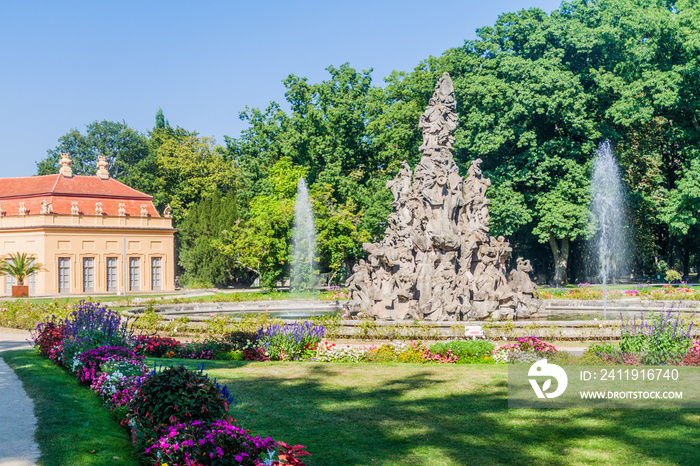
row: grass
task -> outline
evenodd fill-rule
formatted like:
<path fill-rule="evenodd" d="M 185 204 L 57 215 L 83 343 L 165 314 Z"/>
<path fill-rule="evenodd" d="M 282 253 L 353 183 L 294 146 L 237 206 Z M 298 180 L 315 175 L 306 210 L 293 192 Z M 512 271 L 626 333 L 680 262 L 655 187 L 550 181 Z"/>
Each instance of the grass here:
<path fill-rule="evenodd" d="M 416 465 L 527 464 L 573 465 L 604 464 L 697 464 L 697 452 L 700 447 L 700 410 L 600 410 L 584 409 L 544 410 L 507 410 L 507 370 L 505 366 L 478 365 L 263 363 L 240 361 L 206 361 L 205 372 L 228 386 L 238 404 L 230 412 L 242 426 L 256 434 L 295 444 L 304 444 L 313 455 L 307 459 L 307 465 Z M 42 454 L 40 465 L 137 464 L 126 430 L 119 425 L 90 390 L 77 384 L 71 375 L 30 351 L 12 351 L 1 354 L 21 379 L 28 394 L 35 400 L 35 410 L 39 423 L 37 438 Z M 149 359 L 153 361 L 197 368 L 201 361 Z"/>
<path fill-rule="evenodd" d="M 35 436 L 41 452 L 39 464 L 47 466 L 134 465 L 139 461 L 135 454 L 127 430 L 116 421 L 109 410 L 103 409 L 101 399 L 86 387 L 80 386 L 73 376 L 49 360 L 38 355 L 32 351 L 5 351 L 0 355 L 19 377 L 27 394 L 34 400 L 34 411 L 37 418 L 37 430 Z"/>
<path fill-rule="evenodd" d="M 228 386 L 238 403 L 231 412 L 241 425 L 256 434 L 293 444 L 304 444 L 313 456 L 308 457 L 307 465 L 421 465 L 522 464 L 579 465 L 598 464 L 697 464 L 697 454 L 700 444 L 700 411 L 601 410 L 581 409 L 549 410 L 507 410 L 507 368 L 503 366 L 392 364 L 271 363 L 207 361 L 204 371 Z M 193 369 L 202 362 L 187 360 L 154 360 L 166 364 L 183 364 Z"/>

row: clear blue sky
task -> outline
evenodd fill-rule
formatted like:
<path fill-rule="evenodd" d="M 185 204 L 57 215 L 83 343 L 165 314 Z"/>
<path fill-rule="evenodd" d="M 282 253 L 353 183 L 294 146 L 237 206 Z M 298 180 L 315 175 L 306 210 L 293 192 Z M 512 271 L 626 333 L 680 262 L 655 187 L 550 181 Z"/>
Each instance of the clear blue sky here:
<path fill-rule="evenodd" d="M 223 141 L 223 135 L 238 137 L 245 124 L 237 116 L 246 107 L 265 107 L 271 101 L 284 102 L 283 80 L 291 73 L 317 83 L 328 78 L 325 67 L 346 63 L 359 70 L 373 69 L 373 83 L 379 86 L 392 70 L 409 71 L 431 55 L 436 56 L 475 37 L 476 28 L 493 24 L 499 14 L 537 6 L 548 13 L 560 6 L 560 0 L 442 0 L 438 2 L 406 0 L 302 1 L 116 1 L 0 1 L 0 177 L 35 175 L 37 161 L 46 157 L 46 150 L 56 146 L 58 138 L 74 127 L 84 133 L 86 125 L 95 120 L 125 121 L 131 127 L 144 133 L 153 127 L 156 110 L 161 107 L 170 123 Z"/>

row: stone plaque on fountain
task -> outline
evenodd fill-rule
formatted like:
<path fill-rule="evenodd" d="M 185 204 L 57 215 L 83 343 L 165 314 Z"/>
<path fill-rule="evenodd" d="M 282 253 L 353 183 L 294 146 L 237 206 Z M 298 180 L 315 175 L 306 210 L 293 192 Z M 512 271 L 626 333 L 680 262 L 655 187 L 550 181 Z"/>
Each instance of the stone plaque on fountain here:
<path fill-rule="evenodd" d="M 386 183 L 393 196 L 392 209 L 383 240 L 378 243 L 364 243 L 363 248 L 369 257 L 356 264 L 347 283 L 349 290 L 348 313 L 353 317 L 366 316 L 389 320 L 420 319 L 439 321 L 488 319 L 509 319 L 528 316 L 538 311 L 540 304 L 528 273 L 531 269 L 528 261 L 519 262 L 510 283 L 507 278 L 507 266 L 512 248 L 502 236 L 495 238 L 489 235 L 489 200 L 485 196 L 491 180 L 482 176 L 479 159 L 472 162 L 466 179 L 460 176 L 452 154 L 457 117 L 454 87 L 446 72 L 439 80 L 425 112 L 421 115 L 419 126 L 423 134 L 422 157 L 414 171 L 405 161 L 396 177 Z"/>

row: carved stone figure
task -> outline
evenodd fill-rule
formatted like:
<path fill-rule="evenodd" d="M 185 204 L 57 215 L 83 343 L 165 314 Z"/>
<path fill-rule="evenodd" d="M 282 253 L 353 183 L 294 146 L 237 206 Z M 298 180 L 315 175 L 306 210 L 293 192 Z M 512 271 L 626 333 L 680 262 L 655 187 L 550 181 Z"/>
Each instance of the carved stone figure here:
<path fill-rule="evenodd" d="M 51 214 L 52 212 L 52 203 L 51 201 L 47 201 L 44 199 L 41 203 L 41 207 L 40 214 L 45 214 L 43 215 Z"/>
<path fill-rule="evenodd" d="M 402 161 L 402 167 L 394 180 L 387 181 L 386 186 L 388 190 L 389 188 L 394 196 L 394 201 L 397 201 L 409 193 L 411 184 L 412 170 L 406 161 Z"/>
<path fill-rule="evenodd" d="M 533 297 L 533 286 L 527 275 L 529 264 L 520 266 L 509 283 L 507 279 L 507 266 L 512 249 L 504 237 L 494 238 L 488 234 L 489 213 L 486 193 L 491 183 L 482 173 L 479 158 L 472 162 L 466 179 L 460 177 L 452 153 L 457 118 L 453 84 L 446 72 L 438 82 L 427 109 L 421 116 L 419 126 L 423 134 L 422 156 L 414 171 L 404 161 L 398 174 L 385 185 L 393 194 L 392 211 L 388 219 L 384 238 L 378 243 L 364 243 L 363 248 L 369 257 L 355 266 L 347 282 L 349 290 L 348 312 L 351 317 L 364 316 L 396 320 L 412 318 L 437 321 L 467 319 L 510 319 L 527 316 L 539 309 L 538 300 Z"/>
<path fill-rule="evenodd" d="M 98 169 L 96 173 L 96 176 L 101 179 L 105 180 L 109 179 L 108 164 L 105 156 L 98 156 L 98 160 L 97 165 Z"/>
<path fill-rule="evenodd" d="M 148 217 L 148 213 L 147 206 L 146 204 L 141 204 L 140 207 L 140 216 L 143 217 Z"/>
<path fill-rule="evenodd" d="M 103 213 L 103 204 L 100 202 L 96 202 L 95 205 L 95 215 L 102 215 Z"/>
<path fill-rule="evenodd" d="M 120 216 L 126 216 L 126 214 L 125 203 L 119 203 L 119 207 L 118 214 Z"/>
<path fill-rule="evenodd" d="M 77 201 L 73 201 L 71 204 L 71 214 L 74 215 L 79 215 L 79 204 Z"/>
<path fill-rule="evenodd" d="M 72 162 L 68 153 L 61 153 L 60 166 L 59 173 L 66 177 L 72 177 L 72 171 L 71 166 Z"/>
<path fill-rule="evenodd" d="M 171 218 L 172 216 L 172 210 L 169 204 L 165 207 L 163 214 L 164 217 L 167 218 Z"/>
<path fill-rule="evenodd" d="M 538 294 L 536 285 L 531 280 L 529 274 L 533 269 L 529 260 L 525 260 L 521 257 L 517 257 L 517 269 L 512 271 L 510 285 L 514 293 L 515 313 L 518 318 L 525 317 L 529 317 L 531 313 L 536 312 L 543 307 Z"/>
<path fill-rule="evenodd" d="M 19 205 L 19 215 L 26 215 L 27 213 L 26 207 L 24 202 L 20 202 Z"/>

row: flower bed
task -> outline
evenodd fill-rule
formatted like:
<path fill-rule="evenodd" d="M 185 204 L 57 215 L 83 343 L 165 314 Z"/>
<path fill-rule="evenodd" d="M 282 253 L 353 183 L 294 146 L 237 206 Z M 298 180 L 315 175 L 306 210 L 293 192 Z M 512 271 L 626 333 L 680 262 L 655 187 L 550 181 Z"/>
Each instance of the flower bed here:
<path fill-rule="evenodd" d="M 608 297 L 611 299 L 618 299 L 626 297 L 635 297 L 643 299 L 662 300 L 690 300 L 695 301 L 700 300 L 700 291 L 694 289 L 685 285 L 664 285 L 660 288 L 639 284 L 624 290 L 608 290 Z M 590 283 L 579 283 L 576 288 L 551 288 L 540 291 L 541 297 L 545 299 L 566 299 L 589 300 L 598 300 L 603 299 L 603 290 L 599 288 L 594 288 Z"/>
<path fill-rule="evenodd" d="M 188 371 L 185 367 L 148 370 L 143 363 L 143 354 L 157 354 L 162 357 L 176 350 L 180 353 L 185 346 L 175 340 L 153 336 L 133 336 L 129 323 L 122 321 L 119 315 L 103 306 L 92 303 L 80 302 L 65 319 L 52 318 L 38 324 L 33 334 L 33 339 L 36 350 L 72 372 L 80 383 L 87 385 L 104 399 L 105 407 L 113 411 L 122 424 L 129 427 L 135 448 L 147 464 L 189 465 L 304 465 L 297 457 L 308 454 L 301 445 L 292 447 L 282 442 L 278 443 L 269 438 L 254 436 L 235 424 L 228 412 L 232 399 L 227 388 L 211 381 L 205 374 Z M 213 356 L 212 350 L 188 348 L 193 357 Z"/>
<path fill-rule="evenodd" d="M 558 351 L 556 347 L 535 337 L 523 337 L 518 339 L 517 343 L 503 345 L 493 350 L 493 359 L 499 363 L 530 363 L 542 358 L 550 356 Z"/>

